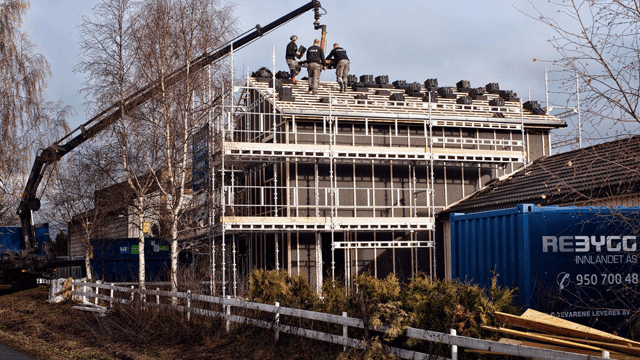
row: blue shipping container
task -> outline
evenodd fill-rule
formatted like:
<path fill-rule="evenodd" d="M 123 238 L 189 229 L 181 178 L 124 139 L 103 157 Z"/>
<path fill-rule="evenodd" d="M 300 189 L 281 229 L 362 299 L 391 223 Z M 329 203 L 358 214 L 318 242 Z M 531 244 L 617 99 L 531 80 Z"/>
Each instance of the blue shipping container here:
<path fill-rule="evenodd" d="M 637 242 L 640 220 L 640 208 L 568 207 L 539 207 L 529 204 L 522 204 L 516 208 L 471 214 L 451 214 L 451 253 L 452 277 L 472 281 L 483 286 L 489 286 L 494 272 L 498 277 L 498 284 L 518 288 L 521 305 L 573 321 L 605 330 L 615 329 L 624 331 L 625 324 L 633 312 L 639 309 L 640 269 L 637 262 L 639 248 Z"/>
<path fill-rule="evenodd" d="M 138 238 L 130 238 L 126 239 L 95 239 L 91 240 L 92 250 L 91 266 L 96 275 L 96 279 L 108 282 L 126 282 L 137 281 L 138 277 L 139 261 L 138 242 Z M 145 241 L 145 275 L 147 281 L 164 281 L 168 279 L 167 272 L 170 267 L 170 243 L 164 240 L 147 238 Z"/>
<path fill-rule="evenodd" d="M 0 254 L 6 251 L 16 253 L 20 250 L 24 250 L 25 249 L 23 236 L 21 227 L 0 227 Z M 35 225 L 36 238 L 38 242 L 37 255 L 43 255 L 43 242 L 51 242 L 49 235 L 49 224 L 47 223 Z M 2 257 L 0 255 L 0 261 L 2 261 Z"/>

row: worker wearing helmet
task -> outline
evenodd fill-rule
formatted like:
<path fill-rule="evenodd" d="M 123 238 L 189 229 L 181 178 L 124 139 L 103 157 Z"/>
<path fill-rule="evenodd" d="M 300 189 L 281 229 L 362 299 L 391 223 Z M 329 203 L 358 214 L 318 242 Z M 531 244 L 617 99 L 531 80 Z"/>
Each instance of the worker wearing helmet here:
<path fill-rule="evenodd" d="M 307 63 L 309 87 L 309 92 L 310 90 L 316 96 L 322 69 L 325 65 L 325 60 L 324 53 L 322 49 L 319 45 L 320 42 L 318 38 L 314 40 L 314 45 L 310 47 L 307 51 Z"/>
<path fill-rule="evenodd" d="M 346 92 L 348 75 L 350 66 L 350 62 L 346 52 L 338 43 L 334 43 L 332 50 L 327 57 L 326 60 L 335 59 L 336 65 L 336 73 L 337 81 L 340 86 L 340 92 Z"/>
<path fill-rule="evenodd" d="M 298 48 L 296 42 L 298 38 L 294 35 L 290 37 L 291 42 L 287 45 L 286 52 L 286 62 L 290 70 L 291 77 L 293 83 L 297 83 L 295 78 L 300 71 L 300 67 L 297 60 L 296 61 L 296 56 L 298 52 Z"/>

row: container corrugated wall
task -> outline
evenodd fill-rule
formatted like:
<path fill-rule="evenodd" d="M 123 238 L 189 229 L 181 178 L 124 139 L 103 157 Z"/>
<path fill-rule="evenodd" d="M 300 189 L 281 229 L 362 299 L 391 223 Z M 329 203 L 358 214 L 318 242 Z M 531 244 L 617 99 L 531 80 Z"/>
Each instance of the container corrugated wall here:
<path fill-rule="evenodd" d="M 564 318 L 600 328 L 615 327 L 626 321 L 640 306 L 640 269 L 638 262 L 640 219 L 640 208 L 568 207 L 539 207 L 529 204 L 522 204 L 515 208 L 471 214 L 451 214 L 450 219 L 452 277 L 473 282 L 483 286 L 490 286 L 494 272 L 498 277 L 498 284 L 518 288 L 520 304 Z"/>
<path fill-rule="evenodd" d="M 92 239 L 92 250 L 91 267 L 95 274 L 96 278 L 108 282 L 122 282 L 137 281 L 139 268 L 138 239 L 129 238 L 131 239 Z M 167 272 L 170 266 L 170 243 L 164 240 L 147 238 L 145 241 L 145 273 L 147 281 L 163 281 L 168 279 Z"/>
<path fill-rule="evenodd" d="M 5 251 L 16 253 L 21 250 L 25 249 L 23 236 L 21 227 L 0 227 L 0 255 Z M 34 228 L 38 244 L 37 255 L 43 255 L 43 242 L 51 242 L 49 234 L 49 223 L 44 223 L 35 225 Z M 2 261 L 2 256 L 0 256 L 0 261 Z"/>
<path fill-rule="evenodd" d="M 515 286 L 525 291 L 523 298 L 529 298 L 530 280 L 531 275 L 529 266 L 530 248 L 528 236 L 523 236 L 528 230 L 528 219 L 521 210 L 525 206 L 521 204 L 518 208 L 466 215 L 455 214 L 451 216 L 451 231 L 452 271 L 453 277 L 463 280 L 470 280 L 483 286 L 490 286 L 493 274 L 499 275 L 500 283 Z"/>

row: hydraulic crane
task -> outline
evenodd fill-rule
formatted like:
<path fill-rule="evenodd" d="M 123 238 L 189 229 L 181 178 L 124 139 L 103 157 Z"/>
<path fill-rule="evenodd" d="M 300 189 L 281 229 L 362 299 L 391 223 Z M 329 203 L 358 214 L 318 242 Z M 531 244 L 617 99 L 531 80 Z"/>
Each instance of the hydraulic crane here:
<path fill-rule="evenodd" d="M 135 109 L 154 97 L 158 91 L 159 87 L 158 81 L 148 84 L 126 98 L 123 107 L 119 103 L 115 103 L 86 122 L 47 148 L 42 150 L 36 155 L 17 213 L 19 215 L 23 234 L 25 251 L 19 255 L 22 259 L 36 256 L 37 243 L 33 221 L 33 211 L 40 210 L 40 200 L 37 196 L 37 191 L 47 167 L 55 163 L 68 153 L 80 145 L 105 129 L 117 120 L 123 112 L 127 113 Z M 255 29 L 248 31 L 211 52 L 203 54 L 192 61 L 188 69 L 186 66 L 173 71 L 165 81 L 166 86 L 171 86 L 182 80 L 188 71 L 192 73 L 202 70 L 207 66 L 219 60 L 231 52 L 240 49 L 266 34 L 310 10 L 314 10 L 314 29 L 323 31 L 323 40 L 326 33 L 326 26 L 319 23 L 320 16 L 326 14 L 319 1 L 314 0 L 274 21 L 265 26 L 256 25 Z"/>

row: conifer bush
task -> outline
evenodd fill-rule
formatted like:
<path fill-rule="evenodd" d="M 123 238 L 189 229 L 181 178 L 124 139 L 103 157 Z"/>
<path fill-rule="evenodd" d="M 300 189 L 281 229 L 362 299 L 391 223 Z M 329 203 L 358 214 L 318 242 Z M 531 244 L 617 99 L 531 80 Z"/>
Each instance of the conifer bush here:
<path fill-rule="evenodd" d="M 401 288 L 398 280 L 392 273 L 383 279 L 378 279 L 366 273 L 358 276 L 354 281 L 356 288 L 356 297 L 354 300 L 360 304 L 361 314 L 367 326 L 373 329 L 379 329 L 385 325 L 389 325 L 389 328 L 385 335 L 385 340 L 391 340 L 402 334 L 406 328 L 410 318 L 405 310 L 401 301 L 400 302 Z"/>
<path fill-rule="evenodd" d="M 481 337 L 481 325 L 496 325 L 495 312 L 498 311 L 510 313 L 515 313 L 516 309 L 513 305 L 513 290 L 497 286 L 497 276 L 493 277 L 491 287 L 485 289 L 468 282 L 441 280 L 430 281 L 426 276 L 421 275 L 411 280 L 403 292 L 403 303 L 411 317 L 411 326 L 419 328 L 442 332 L 447 332 L 451 329 L 456 329 L 458 335 L 474 337 Z"/>
<path fill-rule="evenodd" d="M 247 295 L 251 301 L 269 304 L 273 304 L 277 301 L 282 303 L 291 297 L 291 290 L 289 284 L 290 278 L 285 270 L 274 271 L 268 271 L 259 269 L 252 272 L 249 279 L 250 285 L 249 293 Z"/>
<path fill-rule="evenodd" d="M 285 270 L 275 271 L 255 270 L 250 277 L 250 290 L 248 296 L 251 300 L 271 304 L 278 300 L 284 306 L 340 315 L 345 310 L 350 317 L 360 317 L 365 323 L 364 337 L 371 350 L 357 355 L 353 350 L 343 354 L 343 359 L 386 359 L 374 345 L 381 341 L 402 342 L 406 340 L 402 335 L 408 326 L 445 333 L 454 328 L 459 335 L 479 338 L 496 336 L 481 330 L 481 325 L 497 325 L 495 311 L 515 313 L 517 309 L 513 306 L 514 290 L 497 286 L 497 276 L 493 277 L 491 286 L 485 289 L 473 284 L 456 280 L 431 280 L 422 273 L 403 284 L 392 274 L 380 280 L 366 273 L 358 276 L 354 279 L 355 288 L 348 296 L 344 286 L 337 281 L 327 280 L 322 287 L 322 297 L 317 296 L 304 275 L 290 277 Z M 305 322 L 313 328 L 331 330 L 340 329 L 312 322 Z M 381 339 L 369 332 L 387 326 L 386 334 Z M 407 345 L 422 348 L 425 344 L 416 340 L 408 340 Z M 424 350 L 447 353 L 445 348 L 425 348 Z"/>
<path fill-rule="evenodd" d="M 317 311 L 331 314 L 340 315 L 345 311 L 346 311 L 350 317 L 355 315 L 350 303 L 351 302 L 350 297 L 347 296 L 345 288 L 339 281 L 329 279 L 323 283 L 322 290 L 323 300 L 318 302 Z"/>

